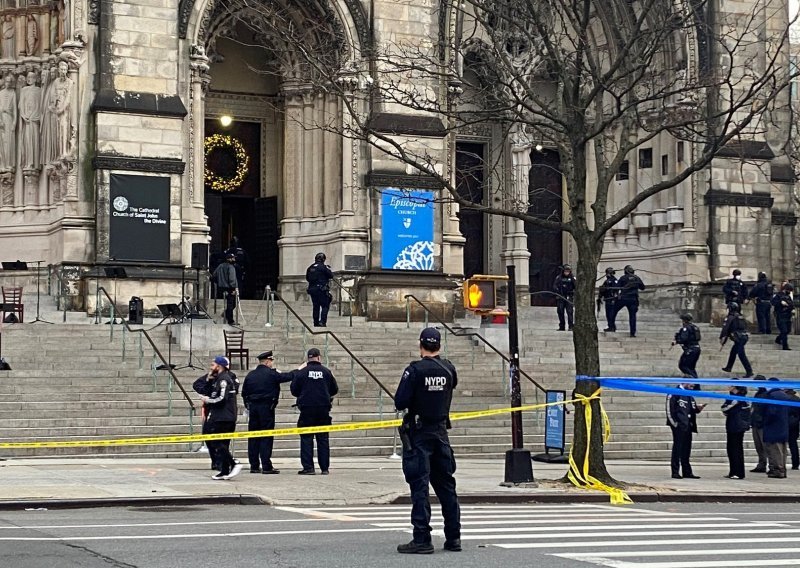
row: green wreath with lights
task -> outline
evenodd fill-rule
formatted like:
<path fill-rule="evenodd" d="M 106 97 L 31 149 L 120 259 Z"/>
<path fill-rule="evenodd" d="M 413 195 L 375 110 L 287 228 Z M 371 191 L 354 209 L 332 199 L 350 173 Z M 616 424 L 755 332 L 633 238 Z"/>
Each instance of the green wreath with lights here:
<path fill-rule="evenodd" d="M 236 191 L 241 186 L 249 171 L 249 157 L 244 147 L 238 139 L 228 135 L 215 134 L 205 138 L 204 147 L 205 152 L 204 163 L 204 170 L 205 184 L 213 190 L 227 193 Z M 216 149 L 233 149 L 236 161 L 235 173 L 231 178 L 221 175 L 210 168 L 208 162 L 209 155 Z"/>

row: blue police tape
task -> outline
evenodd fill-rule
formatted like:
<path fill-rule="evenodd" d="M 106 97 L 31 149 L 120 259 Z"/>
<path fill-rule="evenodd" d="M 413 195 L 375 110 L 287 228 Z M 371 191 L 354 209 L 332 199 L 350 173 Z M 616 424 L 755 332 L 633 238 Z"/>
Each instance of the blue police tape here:
<path fill-rule="evenodd" d="M 626 390 L 668 395 L 691 396 L 695 398 L 709 398 L 725 400 L 734 400 L 760 404 L 770 404 L 796 407 L 800 407 L 800 402 L 768 399 L 764 398 L 746 397 L 707 391 L 699 391 L 667 387 L 660 386 L 637 381 L 630 379 L 625 379 L 605 378 L 599 377 L 594 379 L 600 383 L 602 387 L 617 390 Z M 690 382 L 695 385 L 694 378 L 680 382 Z M 765 385 L 765 381 L 759 381 L 760 385 Z M 772 382 L 767 384 L 775 385 L 780 383 Z"/>
<path fill-rule="evenodd" d="M 661 383 L 676 384 L 683 384 L 687 383 L 694 384 L 722 386 L 737 386 L 741 387 L 794 389 L 800 391 L 800 379 L 794 379 L 771 381 L 748 379 L 724 378 L 704 378 L 676 377 L 619 377 L 611 376 L 595 377 L 583 375 L 578 375 L 575 380 L 582 381 L 593 381 L 600 382 L 610 380 L 614 380 Z"/>

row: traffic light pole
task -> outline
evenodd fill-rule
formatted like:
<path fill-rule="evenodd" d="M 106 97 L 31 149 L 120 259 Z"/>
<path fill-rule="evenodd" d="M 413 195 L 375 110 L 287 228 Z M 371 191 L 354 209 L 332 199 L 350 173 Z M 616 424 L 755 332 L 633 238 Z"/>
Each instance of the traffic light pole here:
<path fill-rule="evenodd" d="M 511 416 L 512 430 L 512 449 L 506 452 L 505 459 L 505 484 L 511 484 L 534 482 L 530 450 L 524 450 L 522 412 L 512 412 Z M 508 322 L 510 360 L 511 408 L 517 408 L 522 406 L 522 401 L 519 368 L 519 343 L 517 313 L 517 304 L 515 278 L 515 266 L 509 264 L 507 268 L 508 282 L 508 294 L 507 302 L 509 311 Z"/>

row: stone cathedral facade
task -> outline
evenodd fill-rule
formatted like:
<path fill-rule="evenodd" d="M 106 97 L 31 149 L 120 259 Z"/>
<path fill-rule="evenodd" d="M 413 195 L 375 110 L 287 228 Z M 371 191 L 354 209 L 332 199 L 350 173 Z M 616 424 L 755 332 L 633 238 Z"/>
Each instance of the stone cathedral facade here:
<path fill-rule="evenodd" d="M 248 256 L 246 297 L 261 298 L 266 286 L 303 298 L 305 269 L 320 250 L 357 294 L 359 309 L 373 318 L 405 318 L 405 294 L 411 293 L 452 315 L 460 278 L 475 273 L 504 274 L 507 262 L 516 264 L 520 282 L 534 291 L 549 289 L 560 264 L 575 259 L 569 239 L 515 221 L 486 217 L 435 202 L 431 211 L 415 212 L 407 201 L 384 199 L 393 190 L 435 194 L 439 189 L 364 142 L 313 127 L 322 123 L 347 126 L 351 107 L 367 113 L 373 126 L 397 137 L 420 141 L 441 158 L 440 166 L 455 180 L 476 154 L 502 167 L 471 178 L 488 201 L 498 191 L 523 192 L 534 183 L 550 190 L 530 211 L 559 205 L 562 182 L 549 168 L 559 160 L 544 144 L 501 136 L 500 128 L 481 127 L 451 135 L 441 123 L 367 96 L 376 72 L 368 55 L 389 41 L 448 42 L 460 30 L 448 1 L 288 0 L 296 21 L 334 28 L 350 48 L 336 82 L 345 99 L 308 85 L 288 47 L 274 32 L 241 25 L 223 0 L 1 0 L 0 23 L 0 260 L 41 259 L 62 274 L 74 307 L 92 309 L 95 283 L 108 284 L 99 268 L 122 265 L 129 275 L 119 294 L 144 297 L 148 309 L 178 296 L 194 253 L 218 258 L 235 237 Z M 793 204 L 794 176 L 780 149 L 787 133 L 755 139 L 720 156 L 711 166 L 645 204 L 607 236 L 603 266 L 634 264 L 667 305 L 691 309 L 698 289 L 740 267 L 748 280 L 764 269 L 776 280 L 794 276 L 796 211 Z M 646 152 L 633 156 L 614 194 L 618 200 L 689 156 L 692 149 L 663 136 Z M 392 249 L 407 236 L 392 223 L 409 224 L 412 213 L 428 220 L 415 249 Z"/>

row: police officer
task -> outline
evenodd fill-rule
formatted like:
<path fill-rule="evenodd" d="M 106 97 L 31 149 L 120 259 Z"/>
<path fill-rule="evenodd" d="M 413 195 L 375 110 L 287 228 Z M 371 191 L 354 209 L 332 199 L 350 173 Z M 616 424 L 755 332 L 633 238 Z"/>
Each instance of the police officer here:
<path fill-rule="evenodd" d="M 771 334 L 770 317 L 771 300 L 774 295 L 774 286 L 768 279 L 766 273 L 759 272 L 757 282 L 749 292 L 748 298 L 755 303 L 755 309 L 758 326 L 758 332 L 762 334 Z"/>
<path fill-rule="evenodd" d="M 697 405 L 694 398 L 688 394 L 675 395 L 669 394 L 666 399 L 667 424 L 672 430 L 673 441 L 671 461 L 672 478 L 677 479 L 685 478 L 690 479 L 700 479 L 692 471 L 690 460 L 693 433 L 697 433 L 696 415 L 702 411 L 705 405 Z M 682 390 L 691 391 L 693 387 L 691 384 L 681 384 L 677 387 Z"/>
<path fill-rule="evenodd" d="M 618 314 L 623 308 L 627 308 L 629 319 L 629 329 L 631 337 L 636 337 L 636 315 L 638 311 L 639 301 L 638 295 L 640 290 L 644 290 L 645 286 L 641 279 L 636 274 L 631 264 L 624 267 L 624 275 L 618 280 L 619 296 L 615 303 L 614 316 L 611 327 L 616 330 L 615 320 Z"/>
<path fill-rule="evenodd" d="M 794 304 L 792 296 L 793 286 L 787 283 L 783 285 L 781 291 L 772 298 L 771 302 L 774 307 L 775 318 L 779 333 L 775 341 L 781 345 L 783 350 L 791 350 L 788 345 L 788 335 L 791 328 L 791 324 L 794 308 Z"/>
<path fill-rule="evenodd" d="M 330 267 L 325 264 L 326 256 L 324 253 L 320 252 L 315 255 L 315 262 L 307 268 L 306 277 L 308 284 L 307 290 L 312 302 L 312 309 L 313 325 L 316 327 L 325 327 L 327 322 L 327 317 L 332 298 L 330 291 L 330 282 L 334 277 Z"/>
<path fill-rule="evenodd" d="M 296 371 L 290 387 L 292 395 L 297 397 L 297 406 L 300 412 L 297 427 L 323 426 L 332 424 L 330 414 L 333 398 L 338 392 L 338 385 L 331 371 L 320 363 L 321 354 L 318 348 L 310 348 L 307 354 L 307 362 Z M 330 457 L 329 440 L 329 433 L 301 434 L 300 455 L 302 469 L 297 474 L 304 475 L 315 475 L 313 456 L 315 437 L 317 446 L 317 460 L 322 474 L 326 476 L 329 472 Z"/>
<path fill-rule="evenodd" d="M 249 264 L 249 258 L 245 250 L 240 247 L 238 237 L 234 236 L 231 240 L 229 248 L 224 251 L 226 257 L 232 254 L 235 258 L 235 269 L 237 278 L 238 288 L 241 291 L 244 287 L 246 277 Z"/>
<path fill-rule="evenodd" d="M 270 430 L 275 428 L 275 410 L 280 398 L 280 385 L 293 379 L 293 373 L 281 373 L 274 368 L 274 357 L 272 351 L 267 351 L 258 355 L 259 366 L 246 376 L 242 389 L 242 398 L 249 415 L 248 426 L 248 431 Z M 248 438 L 248 455 L 251 473 L 276 474 L 281 472 L 274 468 L 271 461 L 274 438 L 270 436 L 261 438 Z"/>
<path fill-rule="evenodd" d="M 732 273 L 732 278 L 728 279 L 723 287 L 723 291 L 726 305 L 736 301 L 740 306 L 747 301 L 748 295 L 747 287 L 741 280 L 741 270 L 735 269 Z"/>
<path fill-rule="evenodd" d="M 723 325 L 720 335 L 720 341 L 722 346 L 729 338 L 733 344 L 730 351 L 727 364 L 722 370 L 726 372 L 732 372 L 732 367 L 736 359 L 737 355 L 745 369 L 745 378 L 753 377 L 753 372 L 752 367 L 747 357 L 745 350 L 745 346 L 749 339 L 746 322 L 740 312 L 740 305 L 736 302 L 731 302 L 728 307 L 729 312 Z"/>
<path fill-rule="evenodd" d="M 235 431 L 238 411 L 236 398 L 237 390 L 237 384 L 234 375 L 229 371 L 230 363 L 226 357 L 217 356 L 211 364 L 209 374 L 195 381 L 194 388 L 200 395 L 201 400 L 208 410 L 203 427 L 203 434 L 229 433 Z M 239 474 L 242 468 L 240 464 L 236 463 L 229 449 L 228 440 L 208 440 L 206 443 L 213 462 L 219 465 L 220 471 L 211 478 L 215 480 L 228 480 Z M 207 385 L 200 383 L 204 377 Z"/>
<path fill-rule="evenodd" d="M 228 325 L 235 325 L 233 314 L 236 306 L 236 296 L 238 292 L 238 284 L 235 266 L 236 259 L 235 254 L 227 254 L 225 263 L 220 264 L 214 272 L 213 277 L 218 289 L 224 293 L 226 301 L 226 307 L 224 313 L 224 319 Z"/>
<path fill-rule="evenodd" d="M 682 321 L 682 328 L 676 333 L 673 345 L 677 344 L 682 347 L 683 351 L 678 364 L 680 371 L 686 375 L 695 378 L 699 377 L 696 370 L 696 365 L 701 353 L 701 349 L 699 345 L 701 338 L 701 334 L 699 329 L 696 325 L 692 323 L 693 317 L 688 313 L 680 316 Z"/>
<path fill-rule="evenodd" d="M 619 289 L 618 280 L 615 276 L 615 271 L 611 266 L 605 269 L 605 280 L 599 289 L 598 300 L 603 302 L 605 306 L 605 313 L 607 321 L 607 328 L 604 329 L 605 332 L 616 332 L 614 317 L 615 304 L 619 294 Z"/>
<path fill-rule="evenodd" d="M 413 362 L 405 369 L 395 396 L 395 405 L 398 410 L 407 410 L 401 430 L 403 445 L 402 465 L 405 478 L 410 487 L 412 504 L 411 519 L 413 530 L 413 541 L 397 546 L 398 552 L 412 554 L 431 554 L 434 550 L 431 540 L 429 483 L 439 499 L 444 520 L 445 550 L 461 552 L 460 531 L 460 512 L 454 476 L 456 466 L 447 431 L 449 424 L 449 415 L 453 391 L 457 385 L 457 373 L 455 368 L 448 360 L 439 358 L 441 335 L 435 328 L 425 328 L 420 335 L 420 360 Z"/>
<path fill-rule="evenodd" d="M 575 277 L 573 276 L 571 266 L 566 263 L 562 268 L 562 272 L 556 278 L 553 285 L 553 290 L 557 295 L 557 313 L 559 321 L 559 331 L 565 331 L 565 311 L 570 332 L 573 330 L 573 302 L 575 290 Z"/>

